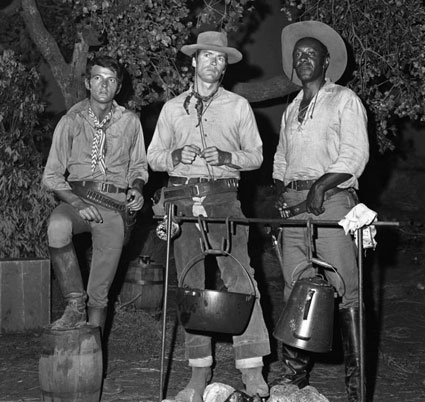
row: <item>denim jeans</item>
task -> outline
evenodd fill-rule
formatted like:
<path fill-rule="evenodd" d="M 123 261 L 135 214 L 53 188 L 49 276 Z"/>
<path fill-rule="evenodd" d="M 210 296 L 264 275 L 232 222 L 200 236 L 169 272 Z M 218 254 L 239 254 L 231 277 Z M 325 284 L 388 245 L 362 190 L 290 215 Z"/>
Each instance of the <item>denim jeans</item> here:
<path fill-rule="evenodd" d="M 335 288 L 342 299 L 339 308 L 358 307 L 358 279 L 357 250 L 351 235 L 346 235 L 341 227 L 316 227 L 316 235 L 314 241 L 317 258 L 329 263 L 336 268 L 342 279 L 333 271 L 327 269 L 325 273 L 328 280 Z M 315 272 L 312 268 L 303 269 L 309 266 L 307 258 L 307 249 L 308 241 L 306 228 L 300 226 L 288 227 L 283 228 L 282 252 L 283 260 L 283 274 L 285 282 L 284 298 L 287 302 L 295 282 L 300 276 L 305 277 L 314 276 Z M 341 191 L 324 202 L 325 212 L 318 216 L 308 213 L 303 213 L 290 219 L 337 220 L 341 220 L 357 203 L 357 196 L 350 191 Z M 284 195 L 286 203 L 292 207 L 306 199 L 308 191 L 297 191 L 289 189 Z"/>
<path fill-rule="evenodd" d="M 255 292 L 257 296 L 249 323 L 246 329 L 241 335 L 233 336 L 233 344 L 236 360 L 264 356 L 270 353 L 269 335 L 263 317 L 257 284 L 254 279 Z M 181 223 L 181 234 L 174 241 L 174 253 L 178 278 L 191 259 L 201 254 L 200 239 L 200 233 L 195 222 L 185 222 Z M 252 285 L 240 266 L 229 256 L 217 256 L 217 262 L 223 283 L 229 291 L 239 293 L 252 293 Z M 207 195 L 202 203 L 208 217 L 244 217 L 235 191 L 219 194 Z M 253 278 L 254 270 L 250 266 L 247 246 L 248 238 L 248 225 L 236 225 L 236 233 L 232 234 L 230 254 L 242 264 Z M 211 337 L 206 335 L 190 333 L 185 331 L 186 358 L 193 359 L 208 357 L 212 355 L 211 342 Z M 208 239 L 212 248 L 222 248 L 222 239 L 226 237 L 226 225 L 222 222 L 208 222 Z M 189 270 L 184 280 L 185 286 L 201 289 L 205 289 L 205 268 L 196 266 Z M 193 216 L 192 209 L 194 202 L 191 198 L 175 201 L 177 215 Z"/>
<path fill-rule="evenodd" d="M 96 205 L 103 219 L 103 223 L 88 222 L 82 219 L 77 211 L 69 204 L 61 202 L 53 211 L 49 219 L 48 228 L 48 241 L 50 247 L 61 248 L 71 243 L 73 235 L 85 232 L 91 232 L 92 236 L 92 255 L 89 279 L 87 284 L 88 306 L 97 307 L 106 307 L 108 302 L 108 292 L 116 273 L 122 250 L 124 239 L 124 227 L 122 219 L 118 212 Z"/>

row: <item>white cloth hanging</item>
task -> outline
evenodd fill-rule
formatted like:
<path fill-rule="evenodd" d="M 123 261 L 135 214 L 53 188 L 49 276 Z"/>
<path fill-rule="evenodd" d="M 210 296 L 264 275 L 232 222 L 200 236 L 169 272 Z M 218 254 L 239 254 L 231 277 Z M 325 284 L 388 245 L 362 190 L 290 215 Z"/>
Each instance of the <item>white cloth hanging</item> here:
<path fill-rule="evenodd" d="M 354 234 L 355 240 L 358 247 L 357 230 L 363 228 L 363 248 L 371 248 L 375 249 L 377 243 L 375 239 L 376 231 L 376 227 L 371 224 L 377 220 L 377 212 L 370 209 L 363 203 L 359 203 L 353 208 L 350 211 L 343 219 L 337 223 L 344 228 L 345 234 Z"/>

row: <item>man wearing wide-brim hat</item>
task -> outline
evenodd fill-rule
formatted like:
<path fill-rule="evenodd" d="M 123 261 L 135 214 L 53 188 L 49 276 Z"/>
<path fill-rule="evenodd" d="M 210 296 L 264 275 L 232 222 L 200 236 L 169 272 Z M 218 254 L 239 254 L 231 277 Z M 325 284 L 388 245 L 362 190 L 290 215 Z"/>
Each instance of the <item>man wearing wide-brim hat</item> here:
<path fill-rule="evenodd" d="M 292 81 L 302 86 L 301 91 L 285 110 L 282 118 L 279 143 L 274 159 L 273 176 L 279 195 L 277 206 L 283 218 L 325 220 L 341 220 L 357 203 L 358 178 L 362 174 L 369 157 L 366 112 L 358 96 L 351 90 L 335 83 L 344 73 L 347 63 L 347 53 L 343 38 L 328 25 L 315 21 L 305 21 L 288 25 L 282 31 L 282 42 L 283 70 Z M 317 257 L 334 266 L 338 270 L 339 276 L 333 271 L 326 271 L 326 276 L 340 296 L 339 313 L 346 369 L 346 387 L 349 401 L 358 401 L 360 397 L 359 340 L 359 316 L 356 248 L 351 235 L 345 235 L 341 228 L 321 227 L 317 230 L 315 245 Z M 307 248 L 306 229 L 298 227 L 284 227 L 283 232 L 283 273 L 285 281 L 284 299 L 288 302 L 294 282 L 302 269 L 309 266 Z M 293 383 L 302 388 L 307 385 L 311 363 L 310 357 L 307 351 L 283 344 L 283 376 L 278 382 Z M 281 335 L 275 331 L 274 336 L 279 339 Z M 310 276 L 314 276 L 314 270 L 309 269 Z M 296 207 L 298 214 L 294 215 Z"/>
<path fill-rule="evenodd" d="M 163 190 L 164 203 L 174 203 L 177 215 L 215 217 L 244 217 L 237 195 L 237 190 L 241 171 L 258 169 L 262 162 L 262 144 L 252 109 L 246 99 L 223 88 L 221 82 L 228 64 L 233 64 L 242 60 L 242 53 L 228 45 L 227 36 L 222 32 L 207 31 L 198 35 L 196 44 L 183 46 L 181 52 L 191 57 L 194 70 L 194 81 L 189 89 L 165 104 L 160 114 L 148 152 L 148 162 L 154 171 L 166 171 L 169 176 L 168 187 Z M 234 334 L 233 341 L 236 366 L 241 372 L 246 392 L 251 395 L 257 394 L 263 397 L 268 395 L 268 387 L 262 375 L 263 356 L 270 354 L 269 338 L 258 297 L 259 293 L 255 281 L 250 282 L 247 272 L 253 280 L 253 270 L 250 266 L 247 247 L 248 227 L 239 224 L 227 244 L 231 244 L 230 253 L 233 258 L 224 254 L 216 259 L 224 284 L 230 292 L 252 294 L 255 286 L 256 298 L 252 312 L 242 333 Z M 192 369 L 192 376 L 187 386 L 176 395 L 175 400 L 185 402 L 201 402 L 203 393 L 210 378 L 213 361 L 211 342 L 211 333 L 201 331 L 196 333 L 185 327 L 186 356 Z M 191 222 L 182 222 L 180 234 L 174 239 L 174 253 L 178 277 L 181 278 L 184 269 L 190 267 L 191 261 L 202 253 L 200 242 L 202 226 Z M 223 249 L 223 239 L 229 238 L 225 222 L 208 222 L 208 240 L 214 249 Z M 204 265 L 202 260 L 184 276 L 184 285 L 190 288 L 205 289 Z M 230 322 L 239 317 L 222 317 Z M 200 328 L 214 332 L 215 328 Z"/>

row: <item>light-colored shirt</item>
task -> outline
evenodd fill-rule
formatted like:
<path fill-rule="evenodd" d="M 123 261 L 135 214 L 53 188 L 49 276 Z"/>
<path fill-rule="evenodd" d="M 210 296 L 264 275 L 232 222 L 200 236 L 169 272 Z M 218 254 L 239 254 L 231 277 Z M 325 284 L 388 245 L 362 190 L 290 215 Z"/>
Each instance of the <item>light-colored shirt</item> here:
<path fill-rule="evenodd" d="M 241 168 L 239 169 L 227 166 L 208 166 L 215 179 L 224 178 L 240 178 L 240 171 L 254 170 L 260 167 L 263 159 L 262 152 L 262 143 L 252 109 L 246 99 L 220 87 L 217 93 L 210 102 L 204 102 L 204 112 L 202 116 L 202 124 L 205 135 L 206 147 L 215 146 L 221 150 L 232 153 L 232 164 Z M 210 177 L 206 161 L 198 156 L 191 165 L 180 163 L 173 167 L 171 152 L 187 145 L 196 145 L 202 150 L 204 146 L 202 141 L 201 132 L 195 107 L 196 99 L 192 97 L 188 108 L 189 114 L 182 105 L 190 92 L 186 91 L 166 103 L 162 108 L 152 140 L 148 148 L 147 156 L 149 164 L 154 171 L 167 171 L 170 176 L 195 177 Z"/>
<path fill-rule="evenodd" d="M 135 179 L 141 179 L 146 183 L 148 179 L 148 173 L 145 147 L 143 133 L 140 121 L 136 114 L 113 102 L 113 114 L 111 119 L 104 127 L 106 134 L 106 153 L 105 157 L 106 171 L 104 175 L 100 170 L 98 165 L 93 173 L 91 167 L 91 154 L 93 138 L 95 134 L 94 124 L 88 113 L 89 102 L 87 98 L 73 106 L 61 119 L 55 129 L 49 155 L 43 175 L 43 185 L 52 190 L 67 190 L 72 189 L 67 181 L 81 181 L 86 180 L 113 184 L 122 188 L 128 188 Z M 65 179 L 65 171 L 69 171 L 69 176 Z"/>
<path fill-rule="evenodd" d="M 298 111 L 303 95 L 303 90 L 299 93 L 283 114 L 282 118 L 279 143 L 274 157 L 273 178 L 280 180 L 287 184 L 292 181 L 317 179 L 327 173 L 347 173 L 353 175 L 350 179 L 342 183 L 337 187 L 346 188 L 353 187 L 358 189 L 358 180 L 364 169 L 369 157 L 369 145 L 367 131 L 367 117 L 365 109 L 357 95 L 351 89 L 327 81 L 319 91 L 316 99 L 312 99 L 302 124 L 298 120 Z"/>

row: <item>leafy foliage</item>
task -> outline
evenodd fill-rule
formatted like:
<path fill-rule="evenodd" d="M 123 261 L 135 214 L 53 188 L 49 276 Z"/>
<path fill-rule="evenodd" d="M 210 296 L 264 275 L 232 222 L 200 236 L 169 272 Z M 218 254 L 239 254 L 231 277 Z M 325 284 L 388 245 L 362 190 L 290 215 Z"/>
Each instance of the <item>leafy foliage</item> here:
<path fill-rule="evenodd" d="M 299 20 L 311 19 L 325 22 L 339 32 L 353 50 L 355 62 L 354 70 L 348 84 L 365 102 L 375 120 L 377 136 L 381 151 L 392 147 L 392 137 L 396 135 L 398 119 L 403 118 L 425 121 L 424 105 L 425 101 L 425 56 L 423 50 L 423 44 L 425 40 L 425 6 L 422 0 L 389 0 L 384 2 L 379 0 L 339 0 L 282 0 L 282 10 L 291 18 Z"/>
<path fill-rule="evenodd" d="M 62 0 L 72 7 L 74 21 L 79 21 L 76 25 L 78 31 L 90 33 L 92 39 L 97 38 L 97 45 L 91 49 L 117 58 L 125 65 L 132 81 L 133 95 L 128 105 L 131 109 L 138 109 L 142 106 L 173 97 L 188 87 L 192 75 L 187 60 L 179 56 L 178 51 L 187 40 L 193 27 L 211 23 L 214 27 L 225 31 L 236 30 L 244 14 L 252 0 L 227 0 L 223 1 L 211 0 L 170 0 L 165 2 L 160 0 Z"/>
<path fill-rule="evenodd" d="M 13 51 L 7 50 L 0 57 L 0 133 L 0 198 L 2 202 L 2 207 L 0 211 L 0 258 L 31 257 L 43 257 L 47 255 L 46 244 L 46 219 L 54 204 L 54 198 L 43 190 L 40 182 L 42 171 L 42 160 L 36 146 L 37 137 L 34 132 L 38 119 L 39 114 L 45 109 L 40 101 L 38 88 L 39 76 L 34 68 L 29 69 L 16 60 Z"/>

